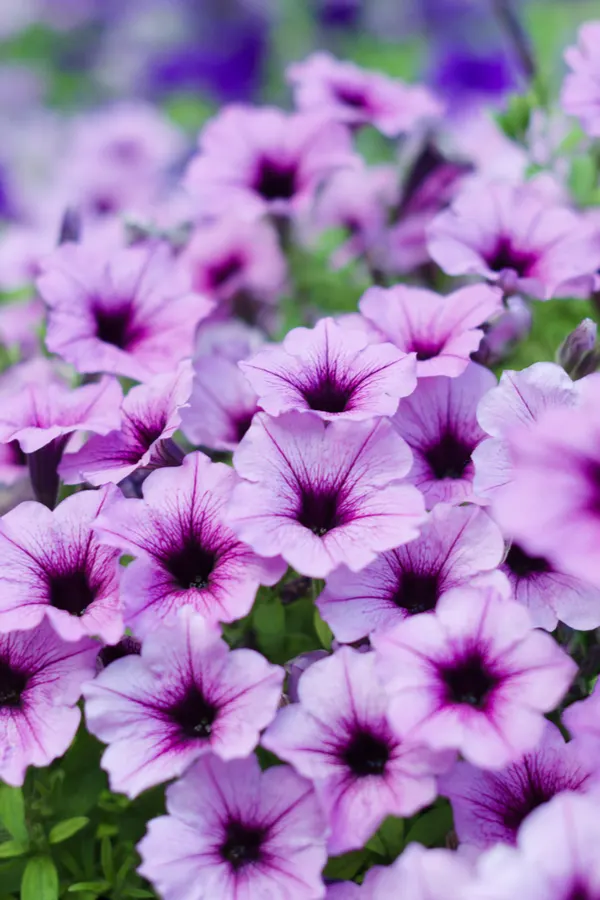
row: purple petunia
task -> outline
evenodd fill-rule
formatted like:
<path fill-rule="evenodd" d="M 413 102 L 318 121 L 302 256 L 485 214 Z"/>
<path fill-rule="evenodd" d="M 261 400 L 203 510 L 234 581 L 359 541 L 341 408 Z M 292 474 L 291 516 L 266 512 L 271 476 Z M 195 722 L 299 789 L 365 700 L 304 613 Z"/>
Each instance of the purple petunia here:
<path fill-rule="evenodd" d="M 597 680 L 591 694 L 583 700 L 572 704 L 564 710 L 562 718 L 564 723 L 573 737 L 592 741 L 596 746 L 600 745 L 600 688 Z"/>
<path fill-rule="evenodd" d="M 372 125 L 388 137 L 396 137 L 403 133 L 411 132 L 428 121 L 439 117 L 443 110 L 442 105 L 427 88 L 419 85 L 409 85 L 380 73 L 363 69 L 349 62 L 339 61 L 328 53 L 316 52 L 300 63 L 292 64 L 287 71 L 287 78 L 294 88 L 295 101 L 299 109 L 308 112 L 320 112 L 351 127 Z"/>
<path fill-rule="evenodd" d="M 237 215 L 253 219 L 266 212 L 287 217 L 308 205 L 324 179 L 335 170 L 357 164 L 348 131 L 344 126 L 321 114 L 287 113 L 274 107 L 255 108 L 232 104 L 225 108 L 203 128 L 199 141 L 199 153 L 190 163 L 185 180 L 186 186 L 204 215 L 234 208 Z"/>
<path fill-rule="evenodd" d="M 288 333 L 281 346 L 267 346 L 240 366 L 259 398 L 259 405 L 269 414 L 275 416 L 293 410 L 312 411 L 325 420 L 346 418 L 356 421 L 394 415 L 400 399 L 412 393 L 416 386 L 415 358 L 397 349 L 391 344 L 370 344 L 365 332 L 345 327 L 329 317 L 319 321 L 313 329 L 297 328 Z"/>
<path fill-rule="evenodd" d="M 82 684 L 93 677 L 98 644 L 86 638 L 76 642 L 66 642 L 56 634 L 47 620 L 30 630 L 0 635 L 0 777 L 10 785 L 22 785 L 28 765 L 46 766 L 66 751 L 74 737 L 80 721 L 80 713 L 76 706 L 81 694 Z"/>
<path fill-rule="evenodd" d="M 453 275 L 479 275 L 500 285 L 506 293 L 522 292 L 541 300 L 573 294 L 570 282 L 581 281 L 581 291 L 591 290 L 593 273 L 598 266 L 600 258 L 593 232 L 582 217 L 568 208 L 554 205 L 536 186 L 495 182 L 471 185 L 459 194 L 449 210 L 440 213 L 430 226 L 428 246 L 431 256 L 446 273 Z"/>
<path fill-rule="evenodd" d="M 144 643 L 141 656 L 131 655 L 112 664 L 84 689 L 86 718 L 89 730 L 108 745 L 101 763 L 108 772 L 112 790 L 134 796 L 149 787 L 182 774 L 196 758 L 212 751 L 225 760 L 249 755 L 258 742 L 259 734 L 274 718 L 281 695 L 284 670 L 270 664 L 257 652 L 247 649 L 229 650 L 216 627 L 186 609 L 172 624 L 150 635 Z"/>
<path fill-rule="evenodd" d="M 583 128 L 592 137 L 600 137 L 600 66 L 597 55 L 597 48 L 600 37 L 600 21 L 592 21 L 583 24 L 579 32 L 579 41 L 577 46 L 568 48 L 565 52 L 565 59 L 572 71 L 566 76 L 561 95 L 562 107 L 568 114 L 579 118 Z"/>
<path fill-rule="evenodd" d="M 474 851 L 480 851 L 497 843 L 515 844 L 521 823 L 536 809 L 564 791 L 586 792 L 597 786 L 600 770 L 596 752 L 577 740 L 566 743 L 559 729 L 547 721 L 538 746 L 499 772 L 484 771 L 465 762 L 457 762 L 451 771 L 440 779 L 440 790 L 452 803 L 455 829 L 462 847 Z"/>
<path fill-rule="evenodd" d="M 360 894 L 357 900 L 391 900 L 391 898 L 406 898 L 412 900 L 463 900 L 465 887 L 470 884 L 472 877 L 471 867 L 465 857 L 441 848 L 429 849 L 418 843 L 410 843 L 392 865 L 386 867 L 377 866 L 368 871 Z"/>
<path fill-rule="evenodd" d="M 224 519 L 237 478 L 232 468 L 220 463 L 213 463 L 199 452 L 185 457 L 180 467 L 157 470 L 149 475 L 143 486 L 143 499 L 117 498 L 97 520 L 96 527 L 101 540 L 137 557 L 124 571 L 121 587 L 125 621 L 140 637 L 161 627 L 163 621 L 183 606 L 191 606 L 212 622 L 229 622 L 248 614 L 260 584 L 274 584 L 281 576 L 285 567 L 279 559 L 264 560 L 255 555 L 249 547 L 239 541 Z"/>
<path fill-rule="evenodd" d="M 398 733 L 438 750 L 455 748 L 472 764 L 487 769 L 500 769 L 534 748 L 540 740 L 544 721 L 542 714 L 553 709 L 565 694 L 578 667 L 546 633 L 533 629 L 528 615 L 522 606 L 504 597 L 493 588 L 479 589 L 464 587 L 447 593 L 438 603 L 435 613 L 413 616 L 386 633 L 374 633 L 372 640 L 380 660 L 380 672 L 391 700 L 389 713 L 392 726 Z"/>
<path fill-rule="evenodd" d="M 313 781 L 331 828 L 328 847 L 330 853 L 336 855 L 362 847 L 387 815 L 410 816 L 433 801 L 436 795 L 435 774 L 447 768 L 451 759 L 447 754 L 437 754 L 398 738 L 391 729 L 387 719 L 387 701 L 375 671 L 375 655 L 345 647 L 329 657 L 310 666 L 299 680 L 299 702 L 283 708 L 262 738 L 263 745 L 293 766 L 301 774 Z"/>
<path fill-rule="evenodd" d="M 180 360 L 191 355 L 195 327 L 213 308 L 213 300 L 191 292 L 190 286 L 165 244 L 115 249 L 90 240 L 83 244 L 65 244 L 45 259 L 42 276 L 38 280 L 38 288 L 49 309 L 46 341 L 49 350 L 59 355 L 82 373 L 103 372 L 121 375 L 140 381 L 148 380 L 152 375 L 172 371 Z"/>
<path fill-rule="evenodd" d="M 500 531 L 487 514 L 478 507 L 456 507 L 437 503 L 422 527 L 420 537 L 400 547 L 380 554 L 372 563 L 356 574 L 343 567 L 336 569 L 327 579 L 325 589 L 317 601 L 320 614 L 330 627 L 338 640 L 348 643 L 354 642 L 377 630 L 387 630 L 402 620 L 412 615 L 435 609 L 438 601 L 448 590 L 471 583 L 498 566 L 503 557 L 504 545 Z"/>
<path fill-rule="evenodd" d="M 125 397 L 121 408 L 122 420 L 120 429 L 103 436 L 92 436 L 84 446 L 76 452 L 63 457 L 58 471 L 66 484 L 77 484 L 84 481 L 95 486 L 107 483 L 118 483 L 139 469 L 151 469 L 162 465 L 180 463 L 183 456 L 171 439 L 181 423 L 181 409 L 186 405 L 191 391 L 192 373 L 190 363 L 185 361 L 172 373 L 153 377 L 149 382 L 132 388 Z"/>
<path fill-rule="evenodd" d="M 416 353 L 418 377 L 435 376 L 457 377 L 466 369 L 471 355 L 477 350 L 483 337 L 482 325 L 502 312 L 502 292 L 487 285 L 474 285 L 463 288 L 445 297 L 428 290 L 401 285 L 390 288 L 370 287 L 360 302 L 361 313 L 382 332 L 383 336 L 406 353 Z"/>
<path fill-rule="evenodd" d="M 100 544 L 92 529 L 95 519 L 118 493 L 115 488 L 107 487 L 98 491 L 87 491 L 70 496 L 51 511 L 42 504 L 34 502 L 21 503 L 0 519 L 0 632 L 34 628 L 46 617 L 63 640 L 74 641 L 85 635 L 99 636 L 108 643 L 115 643 L 122 635 L 124 629 L 119 600 L 119 551 Z"/>
<path fill-rule="evenodd" d="M 223 762 L 214 756 L 204 756 L 178 781 L 167 789 L 167 815 L 150 821 L 146 835 L 137 847 L 143 860 L 139 872 L 153 884 L 164 900 L 198 899 L 245 900 L 264 897 L 270 900 L 320 900 L 325 892 L 320 872 L 326 861 L 324 819 L 312 785 L 287 766 L 275 766 L 262 773 L 255 757 L 240 761 Z"/>
<path fill-rule="evenodd" d="M 410 485 L 399 484 L 410 467 L 410 454 L 406 445 L 386 420 L 359 423 L 345 421 L 325 422 L 313 414 L 294 412 L 272 419 L 259 413 L 234 455 L 234 466 L 244 481 L 235 488 L 229 510 L 229 520 L 238 536 L 262 556 L 273 557 L 280 555 L 301 574 L 323 578 L 343 562 L 355 572 L 373 561 L 376 555 L 416 536 L 418 526 L 424 519 L 423 501 L 419 492 Z"/>
<path fill-rule="evenodd" d="M 413 464 L 407 479 L 422 491 L 429 509 L 439 502 L 461 503 L 467 501 L 479 503 L 473 484 L 474 472 L 472 453 L 486 435 L 475 418 L 479 401 L 496 383 L 495 377 L 488 369 L 471 362 L 463 373 L 455 378 L 440 376 L 421 380 L 413 394 L 401 402 L 399 410 L 392 420 L 395 428 L 408 444 L 413 454 Z"/>

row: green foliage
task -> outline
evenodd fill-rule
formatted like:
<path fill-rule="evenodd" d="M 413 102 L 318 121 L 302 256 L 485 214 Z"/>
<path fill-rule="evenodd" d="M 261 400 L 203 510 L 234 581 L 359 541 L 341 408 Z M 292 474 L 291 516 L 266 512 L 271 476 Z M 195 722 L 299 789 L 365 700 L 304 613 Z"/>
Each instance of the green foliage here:
<path fill-rule="evenodd" d="M 532 302 L 533 323 L 531 333 L 528 339 L 519 344 L 509 358 L 498 367 L 498 373 L 505 369 L 521 370 L 535 362 L 554 359 L 556 351 L 565 337 L 586 317 L 598 320 L 598 316 L 591 302 L 575 299 Z"/>

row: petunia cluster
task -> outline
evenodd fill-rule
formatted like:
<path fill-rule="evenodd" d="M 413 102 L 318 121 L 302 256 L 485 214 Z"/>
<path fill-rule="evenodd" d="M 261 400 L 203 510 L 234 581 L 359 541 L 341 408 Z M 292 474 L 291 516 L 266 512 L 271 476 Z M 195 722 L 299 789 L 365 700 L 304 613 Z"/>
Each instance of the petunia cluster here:
<path fill-rule="evenodd" d="M 598 799 L 600 792 L 600 526 L 600 358 L 591 319 L 566 336 L 554 361 L 525 357 L 530 324 L 555 303 L 590 312 L 600 297 L 600 229 L 558 170 L 540 174 L 528 136 L 514 142 L 488 120 L 457 122 L 436 93 L 319 52 L 288 68 L 294 108 L 228 103 L 206 122 L 186 158 L 183 137 L 153 109 L 118 107 L 71 123 L 69 153 L 54 161 L 61 229 L 48 211 L 0 235 L 0 282 L 27 294 L 27 327 L 4 344 L 11 348 L 0 386 L 0 779 L 20 788 L 30 769 L 55 766 L 81 730 L 102 744 L 101 766 L 124 809 L 159 791 L 166 803 L 137 845 L 136 870 L 161 900 L 514 900 L 599 900 Z M 565 114 L 578 116 L 589 142 L 600 134 L 597 41 L 600 23 L 585 25 L 561 94 Z M 390 152 L 371 166 L 360 151 L 368 135 Z M 24 301 L 20 295 L 0 310 L 0 336 L 11 329 L 7 312 Z M 491 158 L 473 148 L 487 128 Z M 75 890 L 105 891 L 90 879 Z"/>

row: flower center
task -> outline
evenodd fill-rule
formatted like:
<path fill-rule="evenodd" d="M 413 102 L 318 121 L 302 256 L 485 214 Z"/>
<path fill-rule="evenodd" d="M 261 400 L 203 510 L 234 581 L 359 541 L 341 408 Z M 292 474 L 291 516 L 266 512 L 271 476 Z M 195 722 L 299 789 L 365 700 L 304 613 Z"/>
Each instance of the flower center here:
<path fill-rule="evenodd" d="M 345 411 L 353 393 L 352 388 L 337 381 L 334 375 L 328 372 L 321 377 L 317 383 L 302 388 L 303 396 L 311 409 L 332 413 L 340 413 Z"/>
<path fill-rule="evenodd" d="M 416 343 L 411 347 L 409 352 L 416 352 L 416 357 L 418 361 L 426 361 L 434 358 L 438 356 L 441 348 L 436 345 L 429 345 Z"/>
<path fill-rule="evenodd" d="M 100 668 L 105 668 L 113 662 L 131 655 L 140 655 L 141 651 L 141 642 L 130 636 L 126 636 L 115 645 L 107 645 L 103 647 L 97 657 L 97 661 Z"/>
<path fill-rule="evenodd" d="M 508 552 L 505 560 L 505 564 L 510 571 L 519 578 L 526 578 L 532 575 L 550 572 L 551 567 L 548 561 L 542 557 L 530 556 L 517 544 L 513 543 Z"/>
<path fill-rule="evenodd" d="M 216 706 L 209 702 L 194 683 L 188 689 L 185 695 L 169 712 L 171 718 L 179 724 L 184 735 L 189 738 L 209 738 L 212 732 L 212 728 L 218 714 L 218 710 Z"/>
<path fill-rule="evenodd" d="M 171 554 L 166 562 L 166 567 L 177 583 L 182 589 L 186 590 L 191 588 L 204 589 L 209 586 L 210 578 L 215 566 L 217 558 L 214 552 L 204 547 L 195 537 L 191 537 L 175 552 Z"/>
<path fill-rule="evenodd" d="M 241 441 L 249 429 L 253 419 L 254 413 L 248 413 L 235 420 L 234 425 L 235 437 L 237 442 Z"/>
<path fill-rule="evenodd" d="M 240 822 L 232 821 L 227 824 L 225 840 L 220 849 L 221 857 L 230 864 L 235 872 L 248 865 L 259 861 L 261 857 L 261 849 L 267 832 L 264 828 L 248 826 Z"/>
<path fill-rule="evenodd" d="M 295 195 L 297 188 L 297 165 L 277 163 L 265 157 L 260 163 L 254 185 L 254 189 L 266 200 L 291 199 Z"/>
<path fill-rule="evenodd" d="M 389 746 L 384 740 L 367 731 L 357 731 L 344 751 L 343 756 L 344 761 L 355 775 L 362 777 L 373 775 L 382 776 L 390 756 Z"/>
<path fill-rule="evenodd" d="M 161 436 L 166 426 L 166 416 L 163 415 L 160 421 L 152 422 L 137 419 L 131 421 L 132 428 L 138 445 L 148 450 Z M 137 453 L 134 458 L 137 460 Z"/>
<path fill-rule="evenodd" d="M 207 278 L 210 288 L 214 290 L 222 287 L 233 277 L 241 272 L 244 262 L 240 254 L 232 254 L 208 269 Z"/>
<path fill-rule="evenodd" d="M 535 755 L 524 756 L 522 763 L 511 767 L 510 781 L 490 775 L 493 785 L 493 791 L 499 796 L 500 816 L 503 825 L 515 835 L 525 818 L 535 809 L 549 801 L 557 794 L 568 790 L 577 791 L 588 778 L 587 774 L 560 772 L 540 765 Z"/>
<path fill-rule="evenodd" d="M 511 239 L 508 237 L 500 237 L 491 253 L 486 258 L 486 262 L 489 268 L 495 272 L 501 272 L 508 269 L 515 271 L 519 277 L 527 277 L 537 260 L 536 254 L 528 251 L 522 251 L 513 246 Z"/>
<path fill-rule="evenodd" d="M 463 477 L 465 471 L 471 460 L 472 447 L 468 445 L 451 433 L 447 432 L 441 436 L 437 443 L 426 450 L 424 456 L 435 478 L 441 480 L 448 478 L 453 479 L 459 479 Z"/>
<path fill-rule="evenodd" d="M 439 595 L 439 576 L 436 572 L 431 574 L 406 571 L 402 573 L 401 580 L 396 593 L 393 598 L 393 602 L 400 608 L 404 609 L 410 614 L 417 614 L 435 609 Z"/>
<path fill-rule="evenodd" d="M 446 702 L 471 706 L 478 709 L 483 709 L 487 704 L 491 693 L 498 683 L 498 678 L 487 668 L 480 652 L 474 651 L 462 659 L 442 669 L 441 675 L 446 689 Z"/>
<path fill-rule="evenodd" d="M 334 86 L 334 94 L 337 100 L 345 105 L 355 109 L 364 109 L 367 105 L 367 100 L 364 92 L 357 88 L 355 88 L 346 85 Z"/>
<path fill-rule="evenodd" d="M 320 491 L 309 488 L 302 489 L 301 506 L 296 518 L 299 523 L 321 537 L 341 524 L 338 506 L 339 502 L 338 492 L 334 490 L 326 490 Z"/>
<path fill-rule="evenodd" d="M 95 590 L 90 586 L 86 572 L 82 570 L 75 571 L 53 574 L 50 578 L 49 588 L 50 598 L 50 603 L 54 608 L 62 610 L 74 616 L 81 617 L 95 600 Z"/>
<path fill-rule="evenodd" d="M 22 704 L 21 698 L 27 684 L 27 678 L 26 674 L 12 667 L 5 660 L 0 660 L 0 708 L 19 709 Z"/>
<path fill-rule="evenodd" d="M 134 337 L 132 330 L 132 308 L 129 303 L 113 309 L 104 309 L 99 306 L 95 308 L 94 315 L 96 326 L 96 337 L 101 341 L 121 349 L 125 349 L 131 344 Z"/>

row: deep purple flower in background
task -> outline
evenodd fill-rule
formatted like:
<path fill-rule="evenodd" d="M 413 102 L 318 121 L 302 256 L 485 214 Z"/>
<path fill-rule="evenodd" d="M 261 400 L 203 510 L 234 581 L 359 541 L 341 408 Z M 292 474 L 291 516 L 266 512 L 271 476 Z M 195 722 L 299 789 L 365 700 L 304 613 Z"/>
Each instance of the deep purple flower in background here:
<path fill-rule="evenodd" d="M 433 801 L 436 796 L 435 774 L 447 768 L 453 757 L 434 753 L 395 737 L 386 718 L 387 701 L 375 671 L 375 654 L 362 654 L 346 646 L 327 659 L 315 663 L 302 675 L 299 685 L 299 702 L 283 708 L 262 737 L 263 745 L 293 766 L 299 773 L 313 781 L 331 828 L 328 844 L 330 854 L 337 855 L 363 846 L 387 815 L 410 816 Z"/>
<path fill-rule="evenodd" d="M 204 756 L 177 782 L 167 789 L 167 815 L 150 821 L 146 835 L 137 847 L 143 860 L 139 872 L 151 882 L 165 900 L 179 900 L 190 893 L 190 885 L 196 897 L 242 900 L 263 897 L 275 900 L 317 900 L 325 895 L 320 872 L 326 861 L 325 840 L 325 822 L 312 785 L 287 766 L 275 766 L 261 773 L 256 757 L 226 763 L 213 756 Z"/>
<path fill-rule="evenodd" d="M 286 217 L 307 205 L 323 180 L 335 170 L 357 164 L 357 158 L 353 153 L 349 133 L 344 126 L 320 114 L 288 114 L 274 107 L 255 108 L 233 105 L 225 108 L 203 128 L 199 141 L 199 153 L 190 163 L 184 182 L 203 215 L 235 208 L 237 215 L 253 218 L 266 212 Z"/>
<path fill-rule="evenodd" d="M 92 436 L 84 446 L 76 452 L 64 456 L 59 469 L 62 479 L 68 484 L 88 483 L 96 486 L 108 483 L 118 483 L 139 469 L 149 469 L 166 464 L 181 462 L 183 454 L 170 440 L 181 424 L 181 408 L 186 405 L 191 391 L 192 373 L 190 364 L 186 361 L 180 364 L 177 370 L 172 373 L 155 376 L 146 383 L 132 388 L 124 398 L 121 410 L 122 420 L 120 429 L 103 436 Z"/>
<path fill-rule="evenodd" d="M 399 410 L 391 421 L 413 452 L 413 463 L 407 479 L 422 491 L 429 509 L 439 502 L 461 503 L 467 501 L 480 503 L 473 486 L 474 470 L 472 454 L 485 435 L 476 418 L 476 412 L 479 401 L 496 383 L 495 377 L 488 369 L 471 362 L 460 376 L 453 378 L 441 376 L 421 380 L 413 394 L 401 402 Z"/>
<path fill-rule="evenodd" d="M 114 663 L 84 689 L 86 720 L 89 730 L 108 745 L 101 764 L 109 774 L 112 789 L 132 797 L 149 787 L 179 776 L 201 755 L 212 752 L 226 760 L 248 756 L 258 743 L 260 733 L 274 718 L 281 695 L 284 670 L 270 664 L 257 652 L 247 649 L 230 651 L 220 636 L 218 628 L 186 610 L 169 625 L 149 636 L 144 643 L 141 656 L 131 655 Z"/>
<path fill-rule="evenodd" d="M 0 637 L 0 775 L 4 782 L 13 785 L 22 785 L 28 765 L 46 766 L 66 751 L 75 735 L 82 715 L 76 705 L 80 697 L 82 684 L 93 677 L 99 644 L 86 638 L 76 642 L 65 642 L 57 635 L 48 621 L 43 621 L 36 628 L 26 631 L 14 631 Z"/>
<path fill-rule="evenodd" d="M 85 244 L 65 244 L 44 260 L 44 272 L 38 281 L 38 288 L 49 309 L 46 343 L 49 349 L 74 365 L 79 372 L 106 372 L 145 381 L 154 374 L 172 371 L 180 360 L 191 355 L 195 327 L 212 309 L 214 301 L 191 292 L 187 280 L 177 267 L 170 251 L 165 245 L 120 249 L 98 246 L 93 240 Z"/>
<path fill-rule="evenodd" d="M 420 85 L 409 85 L 378 72 L 364 69 L 350 62 L 341 61 L 327 53 L 316 52 L 301 62 L 292 64 L 287 71 L 287 80 L 293 85 L 295 102 L 299 109 L 306 112 L 320 112 L 353 128 L 371 124 L 389 138 L 414 131 L 418 126 L 423 127 L 431 120 L 440 117 L 444 108 L 428 89 Z"/>
<path fill-rule="evenodd" d="M 368 871 L 358 900 L 389 900 L 393 897 L 406 898 L 413 900 L 462 900 L 465 887 L 470 883 L 472 875 L 470 864 L 460 854 L 439 848 L 428 849 L 420 844 L 411 842 L 391 866 L 376 866 Z"/>
<path fill-rule="evenodd" d="M 577 669 L 576 665 L 548 634 L 533 629 L 530 618 L 522 606 L 504 597 L 494 588 L 480 589 L 463 587 L 447 593 L 438 603 L 435 613 L 415 616 L 400 623 L 392 630 L 374 634 L 372 638 L 380 663 L 380 673 L 390 697 L 389 717 L 392 727 L 400 734 L 436 749 L 456 749 L 472 764 L 488 769 L 500 769 L 534 748 L 539 742 L 545 721 L 542 714 L 553 709 L 565 694 Z"/>
<path fill-rule="evenodd" d="M 490 49 L 482 53 L 480 49 L 474 50 L 468 47 L 451 44 L 450 46 L 437 48 L 434 67 L 431 73 L 431 83 L 443 98 L 447 100 L 452 110 L 462 113 L 466 107 L 484 104 L 496 104 L 504 98 L 508 92 L 516 87 L 518 69 L 502 50 Z"/>
<path fill-rule="evenodd" d="M 415 357 L 402 352 L 390 344 L 370 344 L 366 334 L 354 329 L 349 329 L 330 318 L 320 319 L 313 329 L 296 328 L 288 332 L 281 346 L 267 346 L 240 366 L 259 398 L 259 405 L 269 414 L 275 416 L 293 410 L 313 412 L 324 420 L 346 419 L 356 421 L 394 415 L 400 398 L 411 394 L 416 386 Z"/>
<path fill-rule="evenodd" d="M 362 423 L 342 421 L 327 423 L 312 414 L 290 412 L 272 420 L 262 413 L 255 416 L 253 423 L 234 455 L 234 466 L 244 481 L 235 488 L 229 510 L 229 520 L 237 534 L 259 554 L 270 557 L 281 555 L 300 574 L 323 578 L 343 562 L 355 572 L 374 560 L 377 554 L 412 539 L 424 517 L 423 499 L 413 486 L 400 484 L 410 467 L 410 452 L 386 420 Z"/>
<path fill-rule="evenodd" d="M 191 606 L 211 622 L 229 622 L 248 614 L 260 584 L 272 584 L 279 580 L 285 568 L 280 559 L 265 560 L 256 556 L 249 547 L 239 541 L 225 520 L 236 478 L 230 467 L 212 462 L 200 453 L 192 453 L 185 457 L 180 467 L 156 470 L 144 482 L 142 499 L 117 498 L 97 520 L 96 527 L 102 541 L 138 557 L 126 568 L 122 578 L 122 598 L 126 622 L 139 637 L 160 628 L 165 620 L 183 606 Z"/>
<path fill-rule="evenodd" d="M 74 641 L 85 635 L 98 636 L 110 644 L 118 641 L 124 630 L 119 601 L 119 551 L 101 545 L 92 530 L 92 523 L 118 491 L 108 487 L 101 490 L 78 493 L 67 498 L 52 511 L 37 502 L 21 503 L 0 519 L 0 632 L 9 632 L 16 628 L 29 629 L 38 625 L 45 615 L 63 640 Z"/>
<path fill-rule="evenodd" d="M 600 778 L 600 768 L 596 753 L 580 740 L 566 743 L 559 729 L 547 720 L 540 742 L 532 751 L 498 772 L 485 771 L 465 762 L 457 762 L 449 773 L 440 778 L 440 792 L 449 798 L 453 807 L 454 825 L 461 847 L 479 851 L 498 843 L 515 844 L 520 826 L 530 813 L 564 791 L 589 791 Z"/>
<path fill-rule="evenodd" d="M 517 847 L 502 845 L 487 853 L 480 859 L 476 877 L 463 893 L 464 900 L 512 900 L 519 895 L 535 900 L 594 900 L 600 894 L 600 864 L 597 849 L 600 833 L 596 799 L 567 792 L 556 797 L 532 814 L 523 825 L 517 837 Z"/>
<path fill-rule="evenodd" d="M 552 201 L 539 190 L 538 185 L 483 181 L 469 186 L 460 193 L 448 211 L 441 212 L 429 229 L 429 251 L 432 257 L 445 272 L 452 275 L 478 275 L 498 284 L 507 293 L 521 292 L 542 300 L 574 294 L 570 283 L 575 283 L 584 294 L 591 289 L 593 273 L 599 264 L 600 254 L 593 232 L 581 215 Z"/>
<path fill-rule="evenodd" d="M 417 377 L 442 376 L 456 377 L 466 369 L 471 355 L 479 346 L 484 333 L 481 328 L 485 322 L 498 316 L 502 310 L 502 295 L 500 291 L 485 285 L 474 285 L 463 288 L 445 297 L 428 290 L 401 285 L 386 289 L 375 286 L 368 289 L 359 303 L 360 312 L 381 331 L 384 337 L 406 353 L 417 353 Z"/>
<path fill-rule="evenodd" d="M 403 619 L 412 615 L 435 609 L 438 601 L 448 590 L 471 583 L 498 566 L 504 553 L 504 545 L 500 531 L 487 514 L 478 507 L 459 507 L 437 504 L 421 528 L 420 536 L 399 548 L 380 554 L 375 561 L 356 574 L 341 566 L 327 577 L 325 589 L 316 602 L 320 612 L 338 640 L 351 644 L 377 630 L 387 630 Z"/>
<path fill-rule="evenodd" d="M 597 48 L 600 37 L 600 21 L 592 21 L 584 24 L 579 31 L 579 41 L 577 46 L 568 48 L 565 53 L 565 59 L 572 71 L 567 76 L 563 85 L 561 100 L 563 108 L 568 114 L 579 118 L 583 129 L 592 137 L 600 137 L 600 62 L 598 61 Z"/>

